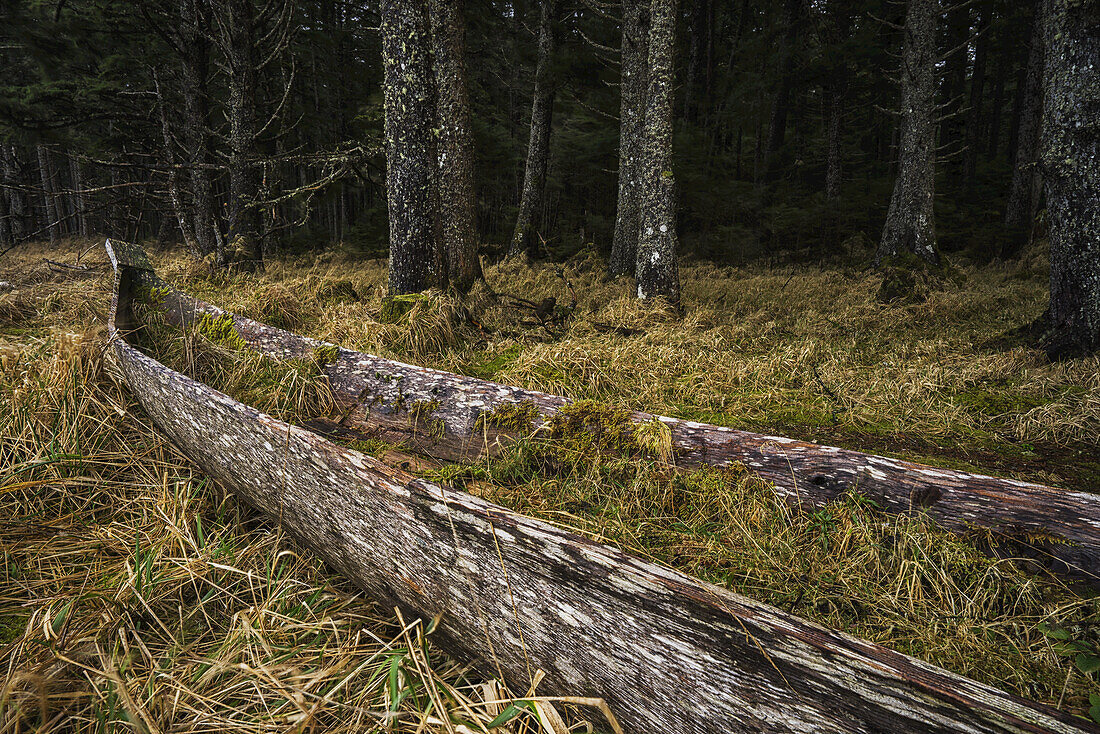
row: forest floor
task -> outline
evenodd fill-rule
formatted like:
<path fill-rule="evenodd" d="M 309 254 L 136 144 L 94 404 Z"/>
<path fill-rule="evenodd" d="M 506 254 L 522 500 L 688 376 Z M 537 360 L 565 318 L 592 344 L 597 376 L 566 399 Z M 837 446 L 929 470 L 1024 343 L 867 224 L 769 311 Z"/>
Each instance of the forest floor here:
<path fill-rule="evenodd" d="M 398 731 L 447 731 L 439 710 L 476 732 L 508 716 L 513 731 L 554 731 L 549 703 L 510 705 L 507 693 L 424 644 L 426 629 L 365 601 L 345 582 L 280 538 L 277 529 L 215 488 L 157 433 L 102 360 L 111 277 L 102 251 L 89 240 L 54 249 L 24 246 L 0 260 L 0 337 L 0 661 L 7 675 L 0 693 L 0 727 L 94 728 L 127 721 L 143 729 L 266 731 L 292 726 L 340 731 L 391 725 Z M 177 251 L 153 253 L 162 276 L 183 290 L 245 316 L 354 349 L 562 395 L 1069 488 L 1100 492 L 1100 358 L 1051 363 L 1010 333 L 1043 311 L 1046 285 L 1042 251 L 1001 267 L 958 267 L 949 276 L 919 283 L 916 296 L 892 304 L 879 301 L 881 274 L 851 265 L 723 268 L 704 262 L 683 267 L 684 316 L 632 299 L 628 282 L 608 280 L 596 255 L 582 255 L 563 265 L 504 263 L 487 266 L 487 282 L 463 302 L 438 292 L 408 300 L 404 315 L 385 307 L 385 262 L 360 260 L 335 249 L 271 264 L 263 274 L 209 272 Z M 671 475 L 654 464 L 616 456 L 571 461 L 535 441 L 521 442 L 494 461 L 465 466 L 410 459 L 399 446 L 363 446 L 374 454 L 536 516 L 566 525 L 809 618 L 1082 716 L 1100 695 L 1092 665 L 1100 666 L 1100 600 L 1095 593 L 982 554 L 976 542 L 941 532 L 919 518 L 888 518 L 855 501 L 803 517 L 780 505 L 760 482 L 711 470 Z M 561 323 L 543 327 L 531 308 L 507 308 L 507 293 L 538 303 L 553 295 Z M 59 268 L 46 261 L 77 263 L 88 271 Z"/>

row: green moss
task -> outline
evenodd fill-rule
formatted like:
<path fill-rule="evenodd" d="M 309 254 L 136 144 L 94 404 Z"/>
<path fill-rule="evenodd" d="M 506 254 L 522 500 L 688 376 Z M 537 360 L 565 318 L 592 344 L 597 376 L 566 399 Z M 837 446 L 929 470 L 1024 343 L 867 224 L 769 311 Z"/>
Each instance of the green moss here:
<path fill-rule="evenodd" d="M 334 345 L 322 345 L 317 347 L 313 351 L 313 361 L 322 366 L 332 364 L 336 362 L 339 354 L 339 348 Z"/>
<path fill-rule="evenodd" d="M 415 402 L 409 406 L 409 424 L 415 428 L 421 426 L 426 427 L 429 436 L 440 438 L 445 434 L 446 427 L 443 419 L 431 417 L 431 414 L 438 410 L 441 403 L 435 399 Z"/>
<path fill-rule="evenodd" d="M 342 442 L 347 447 L 364 454 L 371 456 L 375 458 L 379 458 L 387 452 L 392 446 L 381 440 L 377 439 L 367 439 Z"/>
<path fill-rule="evenodd" d="M 475 421 L 475 430 L 482 430 L 489 427 L 524 432 L 530 432 L 533 428 L 535 420 L 539 418 L 539 410 L 532 401 L 523 401 L 518 403 L 502 403 L 491 411 L 481 413 Z"/>
<path fill-rule="evenodd" d="M 0 647 L 12 642 L 22 636 L 26 627 L 27 618 L 23 616 L 18 616 L 13 615 L 0 617 Z"/>
<path fill-rule="evenodd" d="M 579 400 L 562 407 L 548 421 L 550 438 L 576 450 L 603 453 L 614 453 L 629 455 L 637 452 L 638 446 L 634 439 L 629 411 L 590 400 Z"/>
<path fill-rule="evenodd" d="M 378 317 L 378 321 L 385 324 L 399 324 L 405 319 L 415 303 L 428 299 L 428 295 L 421 293 L 414 293 L 386 296 L 383 300 Z"/>
<path fill-rule="evenodd" d="M 226 313 L 219 316 L 213 316 L 209 314 L 204 314 L 199 321 L 197 328 L 199 333 L 211 342 L 239 351 L 248 348 L 247 344 L 236 329 L 233 318 Z"/>
<path fill-rule="evenodd" d="M 484 352 L 480 354 L 480 359 L 469 361 L 460 368 L 463 374 L 484 379 L 491 379 L 508 366 L 518 357 L 522 350 L 522 345 L 514 344 L 499 353 Z"/>
<path fill-rule="evenodd" d="M 1013 385 L 1008 380 L 995 380 L 973 386 L 957 393 L 952 398 L 953 402 L 973 413 L 993 417 L 1025 413 L 1036 407 L 1046 404 L 1045 400 L 1015 391 Z"/>

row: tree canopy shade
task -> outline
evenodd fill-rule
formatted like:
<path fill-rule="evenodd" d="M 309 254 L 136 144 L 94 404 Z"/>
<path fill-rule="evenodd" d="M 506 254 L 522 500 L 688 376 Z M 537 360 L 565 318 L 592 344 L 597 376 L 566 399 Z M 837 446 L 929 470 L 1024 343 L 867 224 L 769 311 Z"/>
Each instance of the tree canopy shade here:
<path fill-rule="evenodd" d="M 1056 79 L 1081 96 L 1083 77 L 1043 65 L 1050 28 L 1035 2 L 912 0 L 679 1 L 675 7 L 649 0 L 467 0 L 463 3 L 360 0 L 66 0 L 28 0 L 0 5 L 2 181 L 0 238 L 5 244 L 94 232 L 135 239 L 182 240 L 213 264 L 245 263 L 336 242 L 368 258 L 395 252 L 394 292 L 449 285 L 465 291 L 478 276 L 479 257 L 521 253 L 560 260 L 587 249 L 606 259 L 610 274 L 639 276 L 643 293 L 674 297 L 673 263 L 687 256 L 731 264 L 915 255 L 928 263 L 962 256 L 979 263 L 1015 256 L 1034 239 L 1065 243 L 1052 230 L 1078 221 L 1049 197 L 1080 203 L 1066 188 L 1087 185 L 1091 168 L 1073 171 L 1042 188 L 1050 156 L 1039 156 L 1039 130 L 1048 142 L 1063 134 L 1049 125 L 1076 125 L 1048 96 Z M 1084 18 L 1069 48 L 1085 54 L 1095 24 Z M 670 270 L 637 269 L 656 255 Z M 1069 18 L 1092 11 L 1069 5 Z"/>

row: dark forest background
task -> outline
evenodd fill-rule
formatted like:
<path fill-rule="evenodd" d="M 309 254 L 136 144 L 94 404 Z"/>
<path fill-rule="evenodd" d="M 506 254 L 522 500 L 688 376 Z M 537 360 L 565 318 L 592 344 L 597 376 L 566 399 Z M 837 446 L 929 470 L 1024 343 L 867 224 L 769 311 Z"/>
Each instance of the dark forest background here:
<path fill-rule="evenodd" d="M 735 264 L 764 258 L 816 260 L 837 255 L 869 255 L 884 223 L 895 175 L 899 61 L 905 5 L 885 0 L 684 0 L 678 14 L 673 161 L 679 196 L 680 253 Z M 210 172 L 223 221 L 231 155 L 233 7 L 241 0 L 211 0 L 207 31 L 187 45 L 178 0 L 3 0 L 0 28 L 0 135 L 4 149 L 4 241 L 95 233 L 134 239 L 179 240 L 169 186 L 186 199 L 192 148 L 183 132 L 182 58 L 200 44 L 207 59 L 203 84 L 209 107 Z M 385 256 L 387 244 L 383 134 L 382 64 L 377 3 L 333 0 L 269 0 L 250 5 L 254 17 L 256 144 L 248 159 L 259 176 L 265 252 L 296 251 L 338 241 L 366 256 Z M 1003 226 L 1021 128 L 1029 129 L 1028 73 L 1034 10 L 1032 2 L 979 0 L 946 9 L 936 45 L 945 57 L 936 68 L 940 111 L 935 213 L 939 248 L 986 262 L 1010 253 L 1020 242 L 1019 230 Z M 554 93 L 550 158 L 536 226 L 553 257 L 565 257 L 591 243 L 607 256 L 615 223 L 619 125 L 619 4 L 591 1 L 562 3 L 555 18 Z M 478 225 L 486 253 L 503 252 L 512 235 L 524 172 L 536 56 L 539 3 L 466 0 L 466 45 L 476 157 Z M 1016 219 L 1032 223 L 1039 202 L 1028 200 Z"/>

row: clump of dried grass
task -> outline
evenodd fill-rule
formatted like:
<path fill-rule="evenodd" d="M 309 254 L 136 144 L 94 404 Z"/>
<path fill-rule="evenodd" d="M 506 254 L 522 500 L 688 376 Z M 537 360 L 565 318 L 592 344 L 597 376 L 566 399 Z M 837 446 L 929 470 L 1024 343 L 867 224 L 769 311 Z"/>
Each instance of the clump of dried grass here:
<path fill-rule="evenodd" d="M 1100 426 L 1100 359 L 1087 359 L 1049 366 L 1035 349 L 982 346 L 1043 310 L 1044 284 L 1038 263 L 1016 268 L 966 268 L 966 285 L 948 282 L 930 292 L 925 303 L 888 306 L 874 300 L 879 278 L 873 272 L 687 264 L 682 271 L 686 313 L 681 320 L 636 301 L 627 282 L 608 280 L 590 258 L 565 266 L 579 302 L 562 338 L 520 325 L 522 318 L 483 289 L 463 306 L 476 314 L 485 331 L 460 324 L 443 315 L 458 308 L 441 300 L 423 306 L 415 325 L 379 321 L 385 294 L 385 263 L 358 262 L 331 253 L 270 265 L 263 274 L 211 274 L 173 255 L 159 256 L 168 279 L 220 306 L 242 313 L 258 307 L 259 286 L 277 287 L 294 295 L 302 333 L 373 353 L 627 407 L 741 427 L 774 428 L 861 447 L 860 441 L 888 436 L 914 437 L 932 448 L 919 459 L 954 461 L 949 450 L 1016 451 L 1019 443 L 1093 447 Z M 509 506 L 565 523 L 734 589 L 1033 698 L 1081 710 L 1089 682 L 1036 630 L 1046 619 L 1084 631 L 1100 629 L 1095 601 L 985 557 L 973 545 L 934 530 L 917 518 L 881 518 L 871 507 L 843 505 L 825 513 L 794 514 L 752 481 L 704 473 L 680 479 L 648 461 L 584 457 L 534 461 L 525 446 L 474 472 L 468 488 Z M 50 579 L 25 583 L 47 608 L 35 619 L 36 630 L 69 600 L 102 582 L 118 586 L 122 548 L 170 546 L 154 489 L 174 483 L 185 468 L 120 395 L 128 433 L 83 429 L 95 445 L 110 448 L 101 466 L 86 457 L 81 472 L 61 461 L 34 468 L 64 492 L 37 498 L 19 497 L 67 522 L 96 527 L 96 540 L 116 534 L 123 538 L 101 565 L 115 585 L 71 570 L 77 552 L 101 562 L 96 548 L 69 549 L 50 565 L 51 573 L 27 576 L 22 566 L 10 578 Z M 265 598 L 249 596 L 281 545 L 231 499 L 203 505 L 203 527 L 217 523 L 228 545 L 266 544 L 248 562 L 221 564 L 252 572 L 249 589 L 231 585 L 233 575 L 208 577 L 232 593 L 225 595 L 197 582 L 204 593 L 174 597 L 201 642 L 202 665 L 225 649 L 260 673 L 248 654 L 275 648 L 269 636 L 317 629 L 317 622 L 266 616 L 261 633 L 227 638 L 234 612 L 263 604 Z M 105 300 L 110 281 L 39 281 L 37 299 L 53 291 L 55 312 L 39 319 L 40 334 L 23 335 L 7 367 L 46 364 L 51 325 L 96 323 L 88 304 Z M 237 730 L 259 726 L 259 703 L 253 709 L 235 699 L 245 685 L 258 685 L 268 705 L 292 707 L 290 692 L 226 672 L 227 687 L 176 684 L 189 711 L 203 711 L 207 721 Z M 569 299 L 558 268 L 512 262 L 485 268 L 493 291 Z M 126 654 L 111 663 L 123 682 L 140 645 L 117 632 L 141 621 L 154 634 L 170 615 L 123 619 L 109 608 L 87 634 L 103 635 Z M 70 675 L 82 692 L 48 700 L 121 708 L 106 665 Z M 291 575 L 307 588 L 334 595 L 334 614 L 363 603 L 313 565 Z M 49 643 L 4 649 L 11 670 L 41 665 Z M 1057 464 L 1016 465 L 1021 478 L 1072 485 Z M 132 699 L 147 707 L 159 680 L 144 661 L 141 676 L 126 685 Z M 49 559 L 52 546 L 31 543 L 36 520 L 2 526 L 26 548 Z M 335 695 L 331 725 L 380 704 Z M 295 637 L 305 657 L 287 657 L 287 677 L 307 669 L 316 650 Z M 376 648 L 332 647 L 352 637 L 349 626 L 320 645 L 369 657 Z M 359 298 L 330 297 L 324 285 L 348 280 Z M 104 506 L 131 507 L 117 522 L 139 529 L 111 527 Z M 390 645 L 401 625 L 381 614 L 393 636 L 374 631 Z M 84 425 L 111 426 L 117 407 Z M 491 718 L 507 706 L 467 705 Z M 498 696 L 474 685 L 470 700 Z M 202 623 L 185 614 L 198 598 Z M 445 469 L 448 477 L 469 476 L 462 466 Z M 14 610 L 23 636 L 27 610 Z M 27 680 L 20 711 L 30 710 Z"/>
<path fill-rule="evenodd" d="M 21 335 L 17 347 L 0 359 L 0 663 L 0 731 L 114 730 L 251 732 L 281 730 L 305 731 L 488 732 L 495 718 L 509 719 L 493 731 L 558 733 L 552 722 L 577 719 L 574 708 L 596 703 L 540 699 L 534 686 L 520 699 L 441 653 L 431 644 L 431 625 L 379 608 L 281 536 L 280 530 L 216 489 L 156 432 L 126 390 L 107 377 L 104 327 L 71 301 L 107 298 L 107 282 L 98 282 L 95 291 L 60 288 L 59 307 L 38 333 Z M 236 364 L 242 356 L 220 354 L 221 346 L 190 344 L 191 353 Z M 190 335 L 169 346 L 182 354 Z M 62 318 L 73 319 L 66 331 L 56 328 Z"/>
<path fill-rule="evenodd" d="M 886 515 L 858 495 L 824 509 L 797 510 L 778 499 L 768 487 L 744 473 L 720 468 L 678 473 L 635 452 L 593 455 L 591 444 L 560 438 L 551 442 L 536 437 L 520 442 L 504 454 L 470 467 L 446 466 L 438 474 L 467 485 L 469 491 L 527 514 L 580 529 L 591 536 L 806 617 L 1032 699 L 1082 712 L 1089 708 L 1089 694 L 1100 694 L 1098 683 L 1067 660 L 1059 642 L 1042 633 L 1043 623 L 1076 630 L 1083 650 L 1099 644 L 1100 599 L 1077 593 L 1055 577 L 1037 577 L 1020 565 L 982 553 L 980 538 L 965 539 L 936 528 L 924 515 Z"/>

